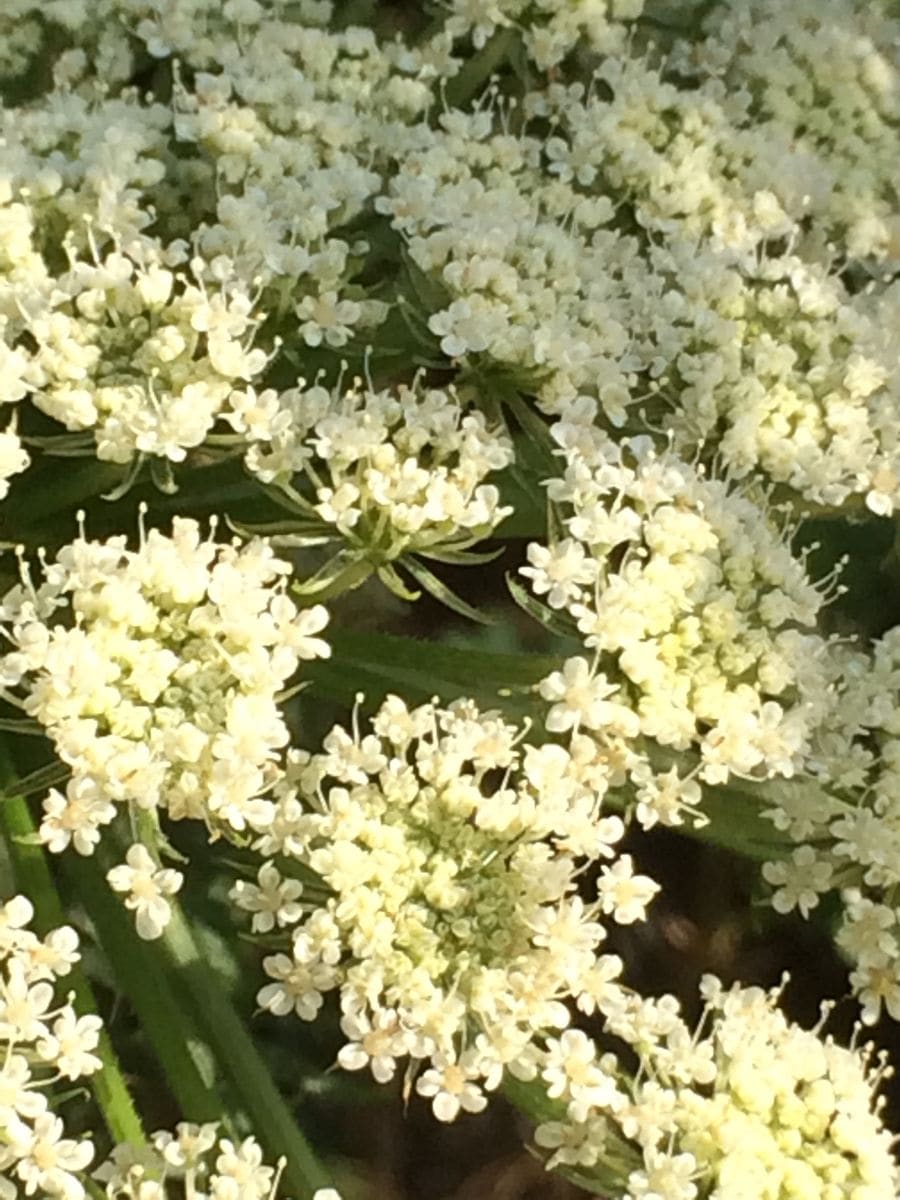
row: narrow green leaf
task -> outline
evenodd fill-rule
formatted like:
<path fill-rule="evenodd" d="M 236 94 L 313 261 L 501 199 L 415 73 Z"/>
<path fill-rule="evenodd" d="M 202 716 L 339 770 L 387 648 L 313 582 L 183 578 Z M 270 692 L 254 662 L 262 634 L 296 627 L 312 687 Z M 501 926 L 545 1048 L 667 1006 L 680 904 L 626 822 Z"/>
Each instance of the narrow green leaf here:
<path fill-rule="evenodd" d="M 448 700 L 469 696 L 484 703 L 496 703 L 499 694 L 530 688 L 558 666 L 557 659 L 538 655 L 508 654 L 371 631 L 361 633 L 345 630 L 328 632 L 333 657 L 305 664 L 304 672 L 318 690 L 344 703 L 352 703 L 355 694 L 361 691 L 372 697 L 381 696 L 387 691 L 398 691 L 411 701 L 427 700 L 435 696 Z"/>
<path fill-rule="evenodd" d="M 55 760 L 19 779 L 10 781 L 9 786 L 15 796 L 25 797 L 43 791 L 67 780 L 71 772 L 70 767 L 59 761 Z M 0 794 L 4 797 L 8 794 L 5 790 L 0 790 Z"/>
<path fill-rule="evenodd" d="M 493 625 L 495 621 L 469 604 L 457 595 L 422 563 L 410 556 L 403 561 L 404 567 L 425 590 L 443 605 L 460 615 L 480 624 Z"/>
<path fill-rule="evenodd" d="M 480 552 L 469 550 L 448 548 L 431 550 L 420 550 L 416 552 L 418 557 L 453 565 L 483 565 L 495 561 L 505 553 L 506 547 L 502 546 L 493 550 Z"/>
<path fill-rule="evenodd" d="M 360 586 L 373 572 L 374 566 L 357 552 L 344 549 L 335 554 L 320 568 L 312 575 L 303 580 L 294 580 L 291 589 L 296 596 L 310 603 L 319 603 Z"/>
<path fill-rule="evenodd" d="M 555 476 L 559 471 L 559 460 L 555 452 L 555 446 L 551 437 L 548 426 L 535 409 L 515 388 L 504 386 L 500 398 L 511 410 L 523 434 L 532 450 L 534 464 L 545 476 Z"/>
<path fill-rule="evenodd" d="M 422 593 L 410 589 L 392 565 L 384 563 L 377 570 L 377 577 L 388 589 L 394 595 L 405 602 L 411 603 L 417 601 Z"/>
<path fill-rule="evenodd" d="M 517 31 L 511 27 L 497 28 L 481 50 L 467 56 L 461 69 L 446 85 L 446 102 L 451 107 L 461 107 L 487 86 L 492 75 L 498 71 L 513 50 L 518 36 Z"/>
<path fill-rule="evenodd" d="M 531 617 L 556 635 L 580 641 L 577 628 L 574 622 L 563 613 L 553 609 L 539 601 L 512 573 L 508 573 L 506 578 L 509 591 L 516 604 Z"/>
<path fill-rule="evenodd" d="M 0 732 L 6 732 L 22 736 L 45 736 L 46 731 L 40 723 L 29 718 L 0 718 Z"/>

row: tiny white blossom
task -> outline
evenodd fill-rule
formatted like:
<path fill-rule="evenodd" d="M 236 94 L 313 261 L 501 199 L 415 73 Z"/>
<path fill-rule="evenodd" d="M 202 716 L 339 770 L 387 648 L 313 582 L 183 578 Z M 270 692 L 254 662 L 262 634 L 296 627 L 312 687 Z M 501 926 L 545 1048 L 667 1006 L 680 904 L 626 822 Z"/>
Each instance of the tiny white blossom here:
<path fill-rule="evenodd" d="M 172 910 L 167 898 L 177 893 L 183 882 L 182 873 L 169 868 L 159 868 L 145 847 L 139 843 L 131 846 L 127 852 L 126 862 L 107 871 L 107 880 L 114 891 L 127 894 L 124 902 L 127 908 L 135 912 L 136 928 L 139 936 L 146 940 L 153 940 L 160 937 L 172 918 Z"/>

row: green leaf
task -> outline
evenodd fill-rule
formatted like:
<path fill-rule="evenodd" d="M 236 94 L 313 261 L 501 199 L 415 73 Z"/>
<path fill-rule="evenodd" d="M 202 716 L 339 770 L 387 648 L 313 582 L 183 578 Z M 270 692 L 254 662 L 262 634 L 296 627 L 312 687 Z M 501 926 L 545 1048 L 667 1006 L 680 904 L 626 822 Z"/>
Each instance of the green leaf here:
<path fill-rule="evenodd" d="M 377 570 L 377 577 L 388 589 L 392 594 L 402 601 L 410 603 L 417 601 L 422 593 L 410 589 L 394 567 L 384 562 Z"/>
<path fill-rule="evenodd" d="M 11 780 L 8 786 L 15 796 L 25 797 L 40 792 L 44 792 L 48 789 L 67 780 L 71 772 L 71 768 L 58 760 L 54 760 L 44 766 L 19 779 Z M 9 793 L 4 789 L 0 793 L 3 798 L 8 798 Z"/>
<path fill-rule="evenodd" d="M 6 534 L 11 519 L 14 523 L 16 540 L 32 540 L 26 536 L 28 530 L 46 518 L 66 515 L 67 520 L 80 504 L 100 495 L 123 478 L 123 467 L 92 460 L 80 463 L 73 469 L 62 470 L 59 463 L 48 464 L 47 468 L 29 472 L 27 476 L 28 490 L 27 502 L 13 489 L 10 500 L 0 507 L 0 537 Z"/>
<path fill-rule="evenodd" d="M 502 546 L 490 551 L 475 551 L 460 549 L 446 548 L 430 550 L 420 550 L 416 552 L 418 557 L 453 565 L 469 566 L 482 565 L 495 561 L 505 553 L 506 547 Z"/>
<path fill-rule="evenodd" d="M 700 810 L 709 818 L 709 824 L 693 829 L 687 823 L 682 831 L 692 837 L 741 854 L 757 861 L 777 860 L 788 857 L 797 844 L 786 832 L 779 831 L 764 814 L 765 809 L 777 805 L 779 791 L 785 792 L 799 788 L 819 787 L 812 781 L 806 780 L 761 781 L 756 785 L 749 782 L 737 782 L 719 787 L 705 786 Z"/>
<path fill-rule="evenodd" d="M 484 89 L 492 76 L 496 73 L 512 53 L 518 39 L 518 32 L 512 27 L 497 28 L 480 51 L 467 55 L 460 70 L 446 85 L 445 93 L 447 106 L 461 108 L 478 93 Z"/>
<path fill-rule="evenodd" d="M 426 701 L 436 696 L 446 701 L 468 696 L 482 703 L 495 704 L 500 696 L 513 692 L 527 691 L 559 665 L 556 658 L 524 654 L 509 654 L 383 633 L 336 630 L 329 634 L 333 657 L 306 664 L 305 673 L 319 691 L 349 705 L 360 691 L 379 698 L 389 691 L 399 692 L 410 702 Z"/>
<path fill-rule="evenodd" d="M 319 603 L 360 586 L 373 572 L 374 566 L 357 551 L 345 549 L 339 551 L 312 575 L 303 580 L 294 580 L 291 589 L 295 595 L 310 603 Z"/>

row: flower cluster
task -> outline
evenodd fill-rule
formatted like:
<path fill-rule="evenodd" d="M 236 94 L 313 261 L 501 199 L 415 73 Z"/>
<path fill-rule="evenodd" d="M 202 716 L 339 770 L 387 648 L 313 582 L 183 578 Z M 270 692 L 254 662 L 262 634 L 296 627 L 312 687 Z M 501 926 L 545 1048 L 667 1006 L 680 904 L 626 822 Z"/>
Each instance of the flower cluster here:
<path fill-rule="evenodd" d="M 894 1195 L 899 1181 L 889 1133 L 881 1126 L 875 1095 L 884 1067 L 872 1069 L 871 1052 L 845 1048 L 789 1022 L 777 1006 L 778 993 L 736 986 L 728 990 L 710 975 L 701 984 L 706 1006 L 701 1028 L 691 1031 L 672 996 L 647 1001 L 623 992 L 604 1008 L 609 1030 L 635 1049 L 641 1059 L 641 1074 L 630 1083 L 610 1075 L 610 1056 L 597 1056 L 586 1037 L 549 1043 L 542 1070 L 552 1096 L 565 1103 L 565 1116 L 537 1127 L 536 1143 L 552 1153 L 549 1160 L 603 1181 L 604 1152 L 613 1148 L 622 1164 L 638 1159 L 628 1176 L 626 1200 L 695 1200 L 729 1200 L 738 1195 L 749 1200 L 805 1200 L 809 1197 L 881 1198 Z"/>
<path fill-rule="evenodd" d="M 223 7 L 200 1 L 172 7 L 126 0 L 39 6 L 19 0 L 0 20 L 15 25 L 0 60 L 0 76 L 25 73 L 30 56 L 54 58 L 55 90 L 0 114 L 0 226 L 4 232 L 0 289 L 0 402 L 28 399 L 71 431 L 94 431 L 98 457 L 125 464 L 141 453 L 179 461 L 204 441 L 228 409 L 228 400 L 278 356 L 282 330 L 297 332 L 306 346 L 338 347 L 384 318 L 388 306 L 355 280 L 369 250 L 365 238 L 345 239 L 335 233 L 362 213 L 383 180 L 371 150 L 390 143 L 393 128 L 420 114 L 432 99 L 420 54 L 379 45 L 369 29 L 324 30 L 315 3 L 291 20 L 278 19 L 253 2 Z M 177 54 L 173 104 L 159 104 L 126 85 L 130 75 Z M 8 427 L 0 456 L 0 484 L 28 464 L 14 427 Z M 269 316 L 265 349 L 252 346 L 257 326 Z M 91 439 L 66 440 L 64 449 L 90 451 Z M 180 271 L 193 247 L 189 275 Z"/>
<path fill-rule="evenodd" d="M 528 383 L 547 412 L 558 413 L 586 394 L 597 403 L 601 419 L 618 427 L 638 405 L 648 404 L 656 422 L 674 432 L 685 455 L 714 448 L 735 476 L 760 470 L 817 504 L 837 507 L 856 495 L 878 513 L 890 513 L 900 493 L 896 430 L 898 371 L 884 330 L 895 323 L 896 289 L 876 276 L 861 289 L 858 278 L 837 272 L 834 259 L 857 256 L 894 261 L 893 186 L 889 178 L 898 79 L 890 55 L 897 23 L 840 1 L 801 19 L 763 0 L 751 6 L 717 5 L 709 38 L 666 65 L 653 57 L 612 55 L 601 62 L 592 87 L 558 82 L 524 96 L 525 128 L 513 124 L 503 106 L 443 114 L 436 128 L 416 128 L 394 146 L 398 169 L 377 205 L 407 237 L 412 260 L 433 284 L 427 324 L 449 357 L 485 356 Z M 872 203 L 857 200 L 855 183 L 871 162 L 880 176 L 871 183 Z M 820 79 L 836 110 L 824 118 L 816 102 Z M 885 152 L 872 157 L 868 131 Z M 697 85 L 685 89 L 683 77 L 699 72 Z M 845 240 L 826 249 L 829 233 Z"/>
<path fill-rule="evenodd" d="M 723 783 L 731 776 L 758 778 L 793 775 L 811 752 L 811 737 L 829 710 L 831 662 L 827 644 L 814 629 L 824 590 L 810 583 L 803 561 L 794 555 L 782 532 L 757 504 L 721 480 L 711 479 L 669 453 L 657 457 L 648 438 L 615 443 L 589 425 L 560 421 L 556 430 L 570 463 L 562 477 L 549 481 L 549 497 L 561 507 L 564 538 L 552 546 L 530 545 L 528 566 L 521 569 L 550 607 L 569 615 L 591 658 L 575 657 L 541 684 L 541 694 L 551 705 L 546 722 L 551 731 L 580 729 L 632 739 L 641 735 L 675 751 L 698 750 L 700 780 Z"/>
<path fill-rule="evenodd" d="M 5 595 L 0 614 L 14 649 L 0 660 L 3 693 L 45 729 L 72 775 L 64 794 L 53 789 L 45 802 L 40 838 L 55 853 L 72 843 L 81 854 L 90 854 L 120 803 L 165 810 L 171 819 L 198 818 L 215 833 L 265 827 L 275 810 L 266 794 L 281 776 L 280 755 L 289 738 L 277 699 L 301 660 L 328 654 L 328 646 L 317 637 L 328 617 L 321 606 L 300 612 L 284 592 L 290 565 L 276 558 L 267 542 L 221 544 L 203 536 L 195 520 L 175 519 L 170 537 L 154 529 L 142 534 L 139 549 L 128 549 L 124 536 L 93 543 L 82 536 L 41 565 L 42 581 L 36 585 L 23 562 L 22 582 Z"/>
<path fill-rule="evenodd" d="M 61 1002 L 56 985 L 79 959 L 77 934 L 68 925 L 54 930 L 42 940 L 28 928 L 34 914 L 30 901 L 19 895 L 0 906 L 0 1043 L 3 1047 L 0 1081 L 0 1194 L 11 1197 L 37 1194 L 62 1200 L 83 1200 L 86 1191 L 78 1178 L 94 1157 L 94 1144 L 86 1137 L 67 1137 L 62 1119 L 50 1109 L 48 1087 L 58 1081 L 73 1082 L 93 1074 L 102 1064 L 96 1054 L 102 1022 L 94 1015 L 78 1016 L 69 999 Z"/>
<path fill-rule="evenodd" d="M 802 0 L 788 10 L 773 0 L 728 0 L 711 11 L 706 23 L 708 35 L 695 55 L 680 54 L 678 66 L 745 101 L 746 113 L 739 138 L 742 182 L 746 189 L 770 187 L 793 220 L 804 225 L 811 240 L 838 242 L 848 257 L 896 261 L 900 247 L 900 222 L 896 209 L 896 183 L 892 170 L 896 122 L 900 114 L 895 47 L 900 36 L 900 22 L 885 8 L 855 0 Z"/>
<path fill-rule="evenodd" d="M 38 841 L 91 856 L 108 827 L 123 859 L 102 869 L 144 940 L 163 935 L 184 877 L 159 858 L 158 818 L 197 820 L 247 853 L 229 898 L 265 951 L 261 1009 L 310 1021 L 333 996 L 344 1038 L 337 1064 L 416 1091 L 444 1122 L 481 1109 L 508 1075 L 542 1090 L 558 1117 L 536 1131 L 550 1162 L 625 1200 L 885 1200 L 900 1184 L 875 1092 L 882 1069 L 864 1052 L 790 1024 L 770 993 L 704 980 L 705 1014 L 692 1030 L 673 996 L 643 1000 L 626 987 L 606 926 L 641 923 L 659 888 L 619 847 L 629 818 L 644 827 L 706 821 L 703 792 L 736 780 L 761 799 L 789 851 L 762 869 L 776 911 L 809 914 L 830 890 L 844 901 L 836 932 L 867 1022 L 900 1009 L 900 628 L 860 650 L 827 635 L 822 612 L 840 568 L 814 584 L 793 534 L 809 515 L 889 517 L 900 504 L 900 310 L 897 130 L 900 123 L 900 22 L 889 7 L 860 0 L 736 0 L 682 5 L 631 0 L 442 0 L 431 23 L 371 4 L 372 28 L 355 27 L 329 0 L 6 0 L 0 23 L 0 499 L 28 491 L 18 476 L 49 454 L 87 454 L 124 470 L 86 470 L 78 486 L 121 473 L 119 496 L 145 471 L 164 490 L 201 461 L 248 474 L 240 488 L 295 518 L 265 527 L 286 544 L 334 553 L 294 594 L 332 596 L 374 574 L 407 600 L 406 576 L 471 615 L 426 564 L 489 561 L 477 548 L 510 514 L 507 497 L 544 487 L 548 537 L 530 544 L 515 598 L 572 646 L 520 702 L 541 712 L 538 727 L 464 699 L 411 706 L 389 695 L 366 726 L 335 727 L 315 754 L 291 743 L 281 706 L 302 661 L 327 655 L 325 610 L 289 599 L 292 569 L 266 537 L 220 542 L 187 517 L 135 537 L 77 538 L 54 554 L 19 551 L 19 582 L 0 599 L 0 699 L 21 711 L 3 727 L 46 733 L 60 761 L 21 789 L 47 788 Z M 53 1087 L 97 1071 L 100 1022 L 59 1001 L 54 987 L 78 956 L 71 929 L 36 938 L 25 898 L 0 907 L 0 1195 L 135 1200 L 275 1200 L 282 1176 L 254 1140 L 228 1141 L 214 1125 L 181 1125 L 140 1150 L 121 1145 L 89 1181 L 92 1142 L 69 1136 L 51 1107 Z M 624 1046 L 636 1072 L 573 1025 L 576 1008 Z M 21 540 L 39 544 L 23 506 Z"/>
<path fill-rule="evenodd" d="M 615 956 L 597 953 L 605 935 L 601 913 L 625 924 L 641 919 L 657 888 L 651 879 L 635 874 L 629 855 L 600 866 L 596 901 L 587 904 L 576 892 L 576 873 L 585 860 L 610 860 L 624 824 L 601 809 L 609 771 L 590 745 L 580 745 L 578 758 L 556 745 L 519 747 L 524 731 L 463 701 L 444 709 L 431 704 L 412 709 L 390 696 L 372 720 L 372 732 L 353 736 L 337 726 L 318 756 L 295 756 L 295 786 L 281 789 L 278 815 L 256 846 L 265 855 L 280 854 L 310 867 L 320 882 L 304 895 L 322 902 L 298 922 L 297 891 L 271 866 L 259 886 L 243 884 L 234 893 L 240 907 L 254 911 L 256 928 L 293 925 L 290 947 L 263 960 L 271 981 L 259 992 L 259 1005 L 276 1014 L 315 1018 L 327 991 L 340 989 L 343 1031 L 348 1039 L 337 1060 L 351 1071 L 368 1065 L 381 1083 L 393 1077 L 398 1059 L 410 1056 L 418 1093 L 432 1099 L 434 1112 L 442 1121 L 485 1106 L 483 1091 L 496 1089 L 505 1071 L 530 1074 L 535 1033 L 568 1025 L 567 996 L 590 1010 L 622 966 Z"/>
<path fill-rule="evenodd" d="M 188 49 L 188 59 L 199 69 L 193 88 L 178 87 L 174 128 L 180 146 L 191 146 L 208 189 L 208 208 L 198 213 L 191 231 L 203 256 L 212 263 L 227 261 L 243 277 L 263 287 L 265 302 L 281 316 L 298 320 L 300 337 L 306 346 L 342 347 L 356 334 L 380 324 L 387 306 L 354 280 L 369 248 L 364 237 L 348 241 L 337 232 L 361 214 L 381 188 L 385 147 L 404 124 L 424 112 L 433 97 L 429 85 L 418 78 L 423 68 L 419 56 L 405 48 L 379 45 L 372 31 L 358 26 L 330 32 L 311 23 L 274 19 L 257 6 L 256 18 L 233 38 Z"/>
<path fill-rule="evenodd" d="M 264 1163 L 262 1149 L 252 1136 L 237 1142 L 219 1136 L 217 1125 L 180 1123 L 173 1132 L 161 1131 L 154 1133 L 148 1146 L 137 1149 L 127 1144 L 117 1146 L 108 1160 L 94 1171 L 94 1178 L 104 1185 L 104 1195 L 113 1200 L 188 1200 L 202 1196 L 208 1200 L 276 1200 L 282 1164 L 276 1169 Z M 312 1200 L 340 1200 L 334 1191 L 321 1189 Z"/>
<path fill-rule="evenodd" d="M 767 796 L 767 817 L 798 846 L 788 857 L 764 865 L 763 876 L 773 886 L 772 904 L 778 912 L 798 911 L 806 917 L 828 891 L 842 891 L 844 901 L 835 940 L 853 964 L 850 983 L 862 1004 L 864 1022 L 875 1023 L 883 1006 L 894 1019 L 900 1020 L 900 863 L 900 727 L 896 713 L 900 704 L 900 629 L 894 628 L 875 643 L 870 653 L 849 651 L 843 655 L 840 694 L 831 718 L 819 735 L 816 778 L 800 780 Z"/>
<path fill-rule="evenodd" d="M 93 430 L 98 459 L 126 463 L 140 453 L 182 462 L 188 449 L 201 445 L 227 406 L 232 393 L 255 378 L 266 366 L 267 354 L 251 347 L 256 323 L 250 298 L 239 283 L 212 293 L 169 268 L 178 253 L 142 263 L 116 251 L 95 262 L 74 262 L 70 270 L 53 281 L 52 301 L 29 316 L 25 328 L 38 346 L 26 370 L 35 405 L 72 431 Z"/>
<path fill-rule="evenodd" d="M 247 454 L 247 467 L 263 481 L 286 485 L 291 496 L 310 494 L 305 509 L 329 531 L 377 562 L 387 562 L 403 554 L 462 549 L 488 536 L 511 510 L 500 505 L 498 488 L 484 480 L 513 461 L 512 443 L 502 430 L 491 428 L 483 414 L 474 407 L 466 408 L 452 392 L 418 386 L 378 391 L 361 385 L 343 392 L 302 386 L 279 395 L 271 391 L 254 398 L 254 408 L 241 410 L 229 419 L 234 427 L 254 442 Z"/>
<path fill-rule="evenodd" d="M 441 115 L 437 129 L 414 128 L 396 145 L 397 169 L 376 205 L 407 238 L 412 262 L 433 284 L 427 327 L 450 359 L 491 359 L 534 388 L 542 405 L 551 410 L 583 391 L 597 396 L 608 419 L 620 425 L 630 402 L 640 360 L 633 347 L 638 335 L 634 297 L 654 291 L 637 241 L 610 228 L 616 208 L 606 195 L 579 195 L 571 183 L 543 169 L 544 138 L 526 134 L 515 136 L 496 126 L 498 119 L 487 106 L 472 113 L 454 111 Z"/>

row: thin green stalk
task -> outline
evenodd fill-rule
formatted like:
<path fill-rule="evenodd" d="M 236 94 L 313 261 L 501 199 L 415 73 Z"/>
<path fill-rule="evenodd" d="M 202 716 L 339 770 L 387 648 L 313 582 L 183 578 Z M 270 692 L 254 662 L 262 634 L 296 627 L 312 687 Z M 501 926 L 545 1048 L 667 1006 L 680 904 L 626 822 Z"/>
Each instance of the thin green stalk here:
<path fill-rule="evenodd" d="M 34 840 L 36 827 L 25 799 L 17 795 L 0 801 L 0 824 L 7 841 L 17 887 L 34 905 L 37 928 L 43 933 L 66 923 L 65 914 L 49 868 L 43 847 Z M 128 1142 L 140 1146 L 147 1142 L 109 1035 L 103 1030 L 97 1052 L 102 1068 L 91 1077 L 91 1087 L 111 1138 L 116 1142 Z M 81 1012 L 97 1013 L 97 1003 L 86 974 L 76 965 L 67 981 Z M 12 776 L 9 763 L 0 746 L 0 779 L 7 784 Z"/>
<path fill-rule="evenodd" d="M 287 1161 L 284 1178 L 287 1190 L 299 1197 L 312 1195 L 317 1189 L 329 1186 L 329 1177 L 297 1125 L 292 1114 L 217 976 L 210 970 L 179 905 L 170 901 L 174 914 L 161 940 L 177 967 L 195 1006 L 195 1016 L 217 1054 L 217 1061 L 230 1078 L 235 1090 L 251 1117 L 256 1135 L 272 1157 L 284 1156 Z"/>
<path fill-rule="evenodd" d="M 103 878 L 113 859 L 102 845 L 91 859 L 68 858 L 63 867 L 94 925 L 117 982 L 133 1008 L 172 1093 L 186 1119 L 197 1122 L 219 1121 L 233 1134 L 237 1127 L 218 1086 L 215 1054 L 205 1037 L 205 1030 L 192 1022 L 183 992 L 172 977 L 171 967 L 159 943 L 142 941 L 135 933 L 133 919 Z"/>

